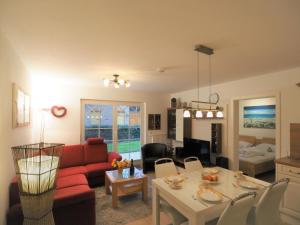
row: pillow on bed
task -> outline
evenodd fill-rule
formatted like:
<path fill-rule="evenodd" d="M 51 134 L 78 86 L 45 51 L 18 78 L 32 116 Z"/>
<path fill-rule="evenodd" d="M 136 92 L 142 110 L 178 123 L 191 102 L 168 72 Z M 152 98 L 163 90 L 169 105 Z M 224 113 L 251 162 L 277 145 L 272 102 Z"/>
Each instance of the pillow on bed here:
<path fill-rule="evenodd" d="M 263 144 L 258 144 L 256 147 L 256 148 L 258 151 L 267 152 L 275 152 L 276 148 L 275 148 L 276 146 L 272 144 L 262 143 Z"/>
<path fill-rule="evenodd" d="M 239 141 L 239 148 L 246 148 L 254 146 L 253 145 L 253 144 L 250 143 L 245 141 Z"/>

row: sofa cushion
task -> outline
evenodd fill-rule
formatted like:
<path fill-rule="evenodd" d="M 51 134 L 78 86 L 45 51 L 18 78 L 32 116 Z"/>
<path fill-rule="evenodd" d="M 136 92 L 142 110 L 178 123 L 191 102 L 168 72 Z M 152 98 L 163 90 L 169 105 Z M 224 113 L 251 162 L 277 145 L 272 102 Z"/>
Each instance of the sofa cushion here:
<path fill-rule="evenodd" d="M 55 224 L 60 225 L 71 225 L 75 224 L 94 225 L 95 223 L 95 192 L 86 185 L 79 185 L 75 186 L 56 190 L 54 195 L 53 214 L 55 220 Z M 23 215 L 22 208 L 21 204 L 16 204 L 9 208 L 7 215 L 7 225 L 23 225 Z"/>
<path fill-rule="evenodd" d="M 103 176 L 105 171 L 110 170 L 114 169 L 113 168 L 110 163 L 97 163 L 95 164 L 90 164 L 86 165 L 87 172 L 87 176 L 90 178 L 91 177 Z"/>
<path fill-rule="evenodd" d="M 65 146 L 62 152 L 60 160 L 60 168 L 62 168 L 78 166 L 84 165 L 84 150 L 82 145 L 68 145 L 70 146 Z"/>
<path fill-rule="evenodd" d="M 74 204 L 79 202 L 88 200 L 93 201 L 95 201 L 95 194 L 94 190 L 90 189 L 88 185 L 75 185 L 77 186 L 68 187 L 56 190 L 54 196 L 54 203 L 53 207 L 55 208 Z"/>
<path fill-rule="evenodd" d="M 84 145 L 85 159 L 86 164 L 94 163 L 107 162 L 108 162 L 108 158 L 107 145 L 104 143 L 100 144 L 86 144 Z"/>
<path fill-rule="evenodd" d="M 62 177 L 57 178 L 56 185 L 56 189 L 60 189 L 73 186 L 80 185 L 88 185 L 87 179 L 86 179 L 85 175 L 81 174 L 78 174 L 74 175 Z"/>
<path fill-rule="evenodd" d="M 77 174 L 84 174 L 84 176 L 87 172 L 86 168 L 83 166 L 75 166 L 77 167 L 72 167 L 60 169 L 58 172 L 58 177 L 62 177 L 69 176 Z"/>

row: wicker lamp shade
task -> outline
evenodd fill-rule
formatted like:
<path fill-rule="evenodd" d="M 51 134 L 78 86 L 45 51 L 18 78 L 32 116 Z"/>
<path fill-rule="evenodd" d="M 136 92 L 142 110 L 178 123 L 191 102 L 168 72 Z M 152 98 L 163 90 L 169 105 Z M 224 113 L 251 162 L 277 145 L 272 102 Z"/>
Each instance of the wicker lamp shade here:
<path fill-rule="evenodd" d="M 12 147 L 13 156 L 20 194 L 21 203 L 24 216 L 24 225 L 53 225 L 54 221 L 52 211 L 54 189 L 55 191 L 56 172 L 59 166 L 60 153 L 64 145 L 62 144 L 57 144 L 39 143 L 35 144 Z"/>

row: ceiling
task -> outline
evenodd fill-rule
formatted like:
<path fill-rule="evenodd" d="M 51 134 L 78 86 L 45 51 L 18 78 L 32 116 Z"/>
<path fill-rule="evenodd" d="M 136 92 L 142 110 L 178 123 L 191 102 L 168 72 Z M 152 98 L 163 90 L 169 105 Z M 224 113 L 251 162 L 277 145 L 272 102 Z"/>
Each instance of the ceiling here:
<path fill-rule="evenodd" d="M 83 81 L 87 84 L 102 86 L 101 80 L 115 73 L 119 73 L 123 78 L 131 80 L 132 89 L 149 91 L 172 92 L 196 88 L 196 52 L 192 50 L 196 44 L 203 44 L 215 49 L 215 53 L 212 57 L 213 84 L 220 83 L 300 66 L 300 0 L 253 0 L 249 1 L 233 0 L 220 1 L 216 0 L 125 0 L 88 0 L 28 0 L 24 1 L 14 0 L 0 0 L 0 30 L 10 41 L 29 69 L 37 74 Z M 200 54 L 200 85 L 205 86 L 208 82 L 208 56 Z M 158 72 L 159 68 L 165 72 Z"/>

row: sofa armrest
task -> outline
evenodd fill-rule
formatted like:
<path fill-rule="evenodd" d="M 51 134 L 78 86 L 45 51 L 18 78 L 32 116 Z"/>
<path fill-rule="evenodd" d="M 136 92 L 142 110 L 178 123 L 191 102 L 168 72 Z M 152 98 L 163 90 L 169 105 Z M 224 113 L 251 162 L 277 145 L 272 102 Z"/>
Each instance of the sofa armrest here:
<path fill-rule="evenodd" d="M 122 157 L 119 153 L 115 152 L 108 152 L 108 162 L 110 163 L 115 159 L 119 161 L 122 160 Z"/>
<path fill-rule="evenodd" d="M 9 207 L 11 207 L 16 204 L 19 204 L 20 203 L 19 188 L 16 177 L 15 176 L 9 186 Z"/>
<path fill-rule="evenodd" d="M 19 204 L 16 204 L 9 208 L 9 210 L 7 212 L 6 217 L 7 225 L 22 225 L 23 223 L 23 218 L 24 220 L 22 209 L 20 202 Z"/>

